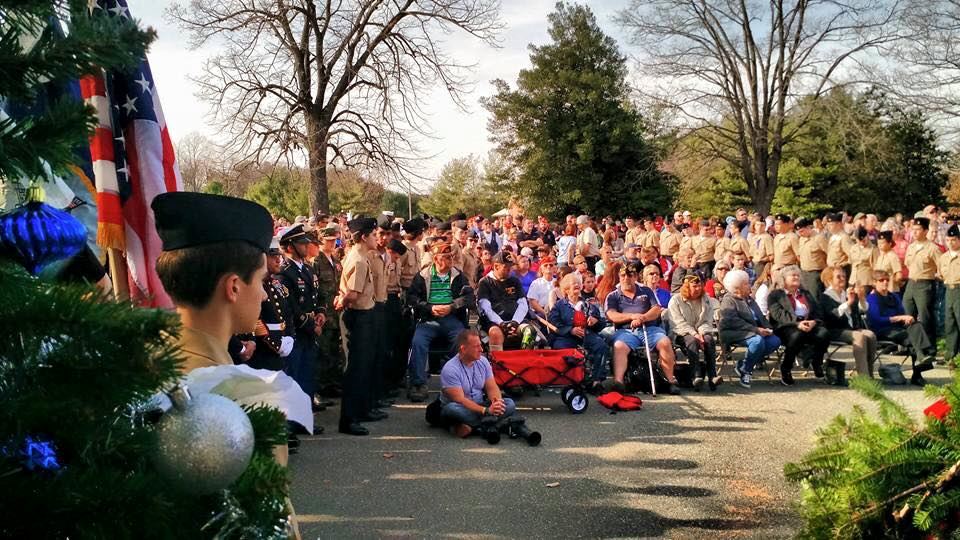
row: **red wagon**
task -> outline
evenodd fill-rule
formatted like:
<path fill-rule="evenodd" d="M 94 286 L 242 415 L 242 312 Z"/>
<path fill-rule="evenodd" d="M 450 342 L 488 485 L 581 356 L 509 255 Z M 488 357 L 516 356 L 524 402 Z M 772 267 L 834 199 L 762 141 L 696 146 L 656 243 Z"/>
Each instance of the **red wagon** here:
<path fill-rule="evenodd" d="M 496 382 L 501 388 L 522 387 L 562 387 L 561 396 L 564 403 L 573 414 L 579 414 L 586 410 L 589 402 L 583 384 L 586 374 L 586 360 L 584 355 L 579 349 L 539 349 L 533 350 L 492 351 L 490 360 Z"/>

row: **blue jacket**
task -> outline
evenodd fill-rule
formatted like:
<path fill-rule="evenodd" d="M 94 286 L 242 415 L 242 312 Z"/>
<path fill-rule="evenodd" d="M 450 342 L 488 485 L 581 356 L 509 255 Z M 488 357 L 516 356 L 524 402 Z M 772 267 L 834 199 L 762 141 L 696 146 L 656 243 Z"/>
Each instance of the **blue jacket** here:
<path fill-rule="evenodd" d="M 867 320 L 869 328 L 876 330 L 883 330 L 894 325 L 888 320 L 891 317 L 905 314 L 905 310 L 900 299 L 896 294 L 889 292 L 885 297 L 881 297 L 875 292 L 871 292 L 867 297 Z"/>
<path fill-rule="evenodd" d="M 560 299 L 555 304 L 548 315 L 548 321 L 557 328 L 556 332 L 551 335 L 562 336 L 569 336 L 573 327 L 575 308 L 567 299 Z M 596 318 L 598 322 L 593 326 L 587 329 L 596 332 L 600 331 L 606 324 L 597 305 L 584 302 L 584 313 L 588 318 L 592 317 Z"/>

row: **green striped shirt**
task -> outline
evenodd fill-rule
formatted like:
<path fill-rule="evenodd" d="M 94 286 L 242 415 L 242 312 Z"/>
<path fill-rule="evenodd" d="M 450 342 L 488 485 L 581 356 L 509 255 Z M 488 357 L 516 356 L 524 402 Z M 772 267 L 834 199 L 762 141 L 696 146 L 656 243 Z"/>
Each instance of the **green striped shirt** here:
<path fill-rule="evenodd" d="M 431 267 L 430 289 L 428 302 L 433 305 L 442 305 L 451 304 L 453 300 L 451 289 L 451 282 L 452 272 L 448 272 L 445 276 L 438 275 L 436 271 L 435 267 Z"/>

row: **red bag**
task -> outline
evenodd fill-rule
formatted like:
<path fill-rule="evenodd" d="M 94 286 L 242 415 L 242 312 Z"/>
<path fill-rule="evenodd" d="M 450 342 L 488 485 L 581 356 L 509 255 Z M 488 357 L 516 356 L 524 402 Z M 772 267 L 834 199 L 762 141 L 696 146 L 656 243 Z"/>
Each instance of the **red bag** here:
<path fill-rule="evenodd" d="M 573 327 L 585 328 L 587 325 L 587 317 L 583 311 L 575 311 L 573 318 Z"/>
<path fill-rule="evenodd" d="M 609 409 L 616 411 L 627 411 L 640 410 L 642 407 L 642 400 L 636 396 L 624 395 L 618 392 L 610 391 L 598 397 L 597 401 L 602 405 Z"/>

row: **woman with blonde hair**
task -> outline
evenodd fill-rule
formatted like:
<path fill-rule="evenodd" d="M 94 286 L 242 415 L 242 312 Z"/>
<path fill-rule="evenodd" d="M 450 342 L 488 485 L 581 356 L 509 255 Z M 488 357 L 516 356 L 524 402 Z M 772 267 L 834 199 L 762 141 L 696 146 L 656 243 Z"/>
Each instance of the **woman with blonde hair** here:
<path fill-rule="evenodd" d="M 873 377 L 873 364 L 876 357 L 877 345 L 877 336 L 866 327 L 864 316 L 868 308 L 863 286 L 848 287 L 846 275 L 842 267 L 826 267 L 821 273 L 821 280 L 826 288 L 821 296 L 825 325 L 829 332 L 832 341 L 839 341 L 852 345 L 857 372 L 862 375 Z"/>
<path fill-rule="evenodd" d="M 586 302 L 581 297 L 582 279 L 578 273 L 570 273 L 561 278 L 560 287 L 562 298 L 558 299 L 548 315 L 548 321 L 553 327 L 548 338 L 551 348 L 556 349 L 583 347 L 592 366 L 592 379 L 595 385 L 606 379 L 606 357 L 608 349 L 607 343 L 598 333 L 606 325 L 599 309 L 595 304 Z"/>
<path fill-rule="evenodd" d="M 694 389 L 700 391 L 705 379 L 711 391 L 715 390 L 717 385 L 723 381 L 716 373 L 716 350 L 714 336 L 716 329 L 714 325 L 714 300 L 704 294 L 704 286 L 699 276 L 695 274 L 688 274 L 684 278 L 678 294 L 673 295 L 668 304 L 669 319 L 676 338 L 695 371 L 696 376 L 693 382 Z M 703 363 L 699 360 L 702 351 Z"/>

